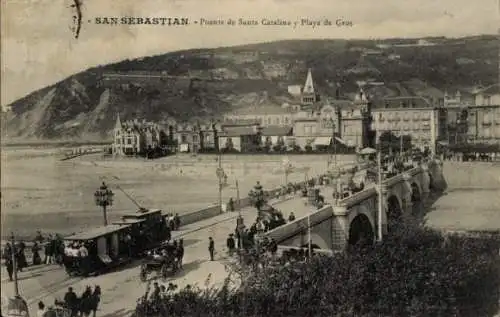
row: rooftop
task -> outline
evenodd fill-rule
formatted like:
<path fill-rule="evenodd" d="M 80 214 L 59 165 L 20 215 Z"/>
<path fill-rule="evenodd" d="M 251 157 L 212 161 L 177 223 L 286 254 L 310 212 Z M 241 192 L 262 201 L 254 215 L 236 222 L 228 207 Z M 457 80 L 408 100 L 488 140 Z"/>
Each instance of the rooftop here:
<path fill-rule="evenodd" d="M 267 126 L 262 129 L 262 135 L 267 136 L 282 136 L 291 135 L 292 133 L 292 127 L 290 126 Z"/>
<path fill-rule="evenodd" d="M 65 236 L 65 240 L 90 240 L 116 232 L 117 232 L 129 227 L 128 225 L 119 225 L 114 224 L 110 225 L 92 228 L 82 232 L 66 237 Z"/>
<path fill-rule="evenodd" d="M 222 135 L 220 136 L 225 136 L 229 137 L 247 135 L 255 135 L 256 133 L 254 127 L 246 126 L 236 126 L 232 127 L 228 127 L 224 128 L 224 132 L 220 134 Z"/>
<path fill-rule="evenodd" d="M 372 109 L 388 109 L 409 108 L 431 108 L 434 106 L 429 99 L 423 97 L 417 96 L 405 96 L 401 97 L 397 97 L 387 98 L 372 101 Z"/>
<path fill-rule="evenodd" d="M 234 111 L 229 114 L 230 115 L 258 115 L 289 114 L 290 110 L 285 108 L 285 109 L 277 105 L 256 105 L 256 106 L 241 108 Z"/>
<path fill-rule="evenodd" d="M 492 95 L 496 94 L 500 94 L 500 83 L 497 83 L 482 89 L 477 92 L 476 94 Z"/>

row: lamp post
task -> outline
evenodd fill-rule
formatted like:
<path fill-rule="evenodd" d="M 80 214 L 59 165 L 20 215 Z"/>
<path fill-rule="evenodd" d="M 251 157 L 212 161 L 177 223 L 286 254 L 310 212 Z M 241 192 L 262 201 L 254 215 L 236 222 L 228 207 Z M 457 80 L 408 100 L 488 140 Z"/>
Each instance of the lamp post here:
<path fill-rule="evenodd" d="M 15 238 L 13 233 L 11 233 L 11 245 L 12 243 L 11 252 L 13 269 L 14 285 L 14 290 L 15 296 L 8 299 L 8 304 L 6 308 L 6 317 L 13 316 L 20 316 L 29 317 L 29 310 L 26 301 L 20 296 L 19 291 L 17 272 L 17 267 L 18 263 L 17 262 L 16 255 Z"/>
<path fill-rule="evenodd" d="M 378 217 L 377 221 L 378 223 L 378 241 L 382 243 L 383 235 L 382 227 L 383 211 L 383 206 L 382 202 L 383 197 L 382 190 L 382 172 L 381 167 L 382 169 L 381 158 L 381 153 L 380 149 L 378 149 L 377 154 L 377 158 L 378 178 L 377 182 L 378 194 L 378 214 L 377 212 Z"/>
<path fill-rule="evenodd" d="M 216 174 L 218 179 L 218 202 L 220 210 L 220 213 L 223 213 L 222 204 L 222 197 L 223 181 L 226 177 L 225 178 L 225 173 L 222 167 L 221 159 L 222 159 L 221 153 L 219 151 L 218 160 L 218 166 L 216 170 Z"/>
<path fill-rule="evenodd" d="M 108 188 L 104 182 L 103 182 L 101 186 L 99 188 L 94 194 L 95 201 L 96 205 L 101 207 L 103 212 L 104 224 L 106 226 L 108 225 L 107 214 L 107 207 L 112 205 L 113 203 L 113 199 L 114 193 Z"/>

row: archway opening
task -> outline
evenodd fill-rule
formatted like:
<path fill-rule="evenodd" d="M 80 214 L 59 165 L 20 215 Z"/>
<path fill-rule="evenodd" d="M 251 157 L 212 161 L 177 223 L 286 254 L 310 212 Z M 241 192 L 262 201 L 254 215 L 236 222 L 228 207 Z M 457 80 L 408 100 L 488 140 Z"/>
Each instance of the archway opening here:
<path fill-rule="evenodd" d="M 348 241 L 349 245 L 363 246 L 370 245 L 374 243 L 374 230 L 367 216 L 363 214 L 359 214 L 361 215 L 356 216 L 351 223 L 349 231 L 349 239 Z"/>
<path fill-rule="evenodd" d="M 403 211 L 398 199 L 395 195 L 393 195 L 388 198 L 387 203 L 387 223 L 388 229 L 390 232 L 390 229 L 402 221 Z"/>

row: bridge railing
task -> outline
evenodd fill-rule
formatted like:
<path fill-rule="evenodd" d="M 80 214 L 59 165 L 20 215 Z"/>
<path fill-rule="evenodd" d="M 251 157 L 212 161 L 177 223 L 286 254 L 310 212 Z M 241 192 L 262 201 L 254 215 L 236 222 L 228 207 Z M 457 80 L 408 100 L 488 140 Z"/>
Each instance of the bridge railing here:
<path fill-rule="evenodd" d="M 333 215 L 333 207 L 330 205 L 326 205 L 318 210 L 312 210 L 310 214 L 297 219 L 284 225 L 267 232 L 265 235 L 266 237 L 271 238 L 277 243 L 279 243 L 296 234 L 308 230 L 308 221 L 310 221 L 310 225 L 314 226 L 326 220 L 331 218 Z M 311 218 L 308 220 L 309 216 Z"/>

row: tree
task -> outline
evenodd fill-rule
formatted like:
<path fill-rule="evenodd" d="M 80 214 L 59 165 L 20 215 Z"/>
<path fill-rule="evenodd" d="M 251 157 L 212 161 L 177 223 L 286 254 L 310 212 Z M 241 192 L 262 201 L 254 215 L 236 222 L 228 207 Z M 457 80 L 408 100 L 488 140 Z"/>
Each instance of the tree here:
<path fill-rule="evenodd" d="M 231 278 L 219 289 L 204 290 L 189 288 L 177 294 L 170 294 L 158 303 L 140 301 L 136 311 L 137 316 L 342 316 L 491 316 L 498 311 L 498 300 L 500 293 L 500 261 L 498 252 L 500 237 L 473 238 L 459 235 L 444 236 L 436 231 L 410 223 L 396 228 L 382 244 L 372 246 L 354 245 L 347 252 L 328 257 L 316 256 L 306 263 L 293 261 L 288 265 L 270 266 L 246 273 L 240 287 L 231 287 Z"/>

